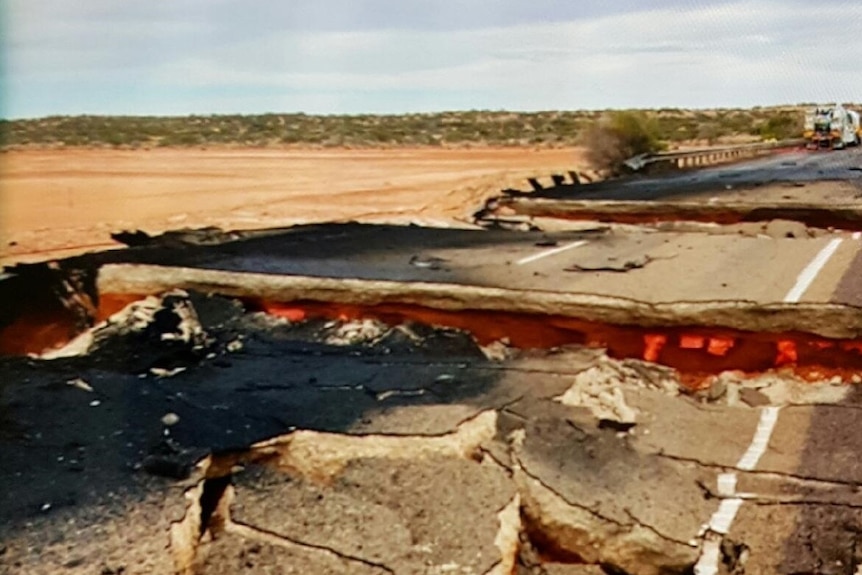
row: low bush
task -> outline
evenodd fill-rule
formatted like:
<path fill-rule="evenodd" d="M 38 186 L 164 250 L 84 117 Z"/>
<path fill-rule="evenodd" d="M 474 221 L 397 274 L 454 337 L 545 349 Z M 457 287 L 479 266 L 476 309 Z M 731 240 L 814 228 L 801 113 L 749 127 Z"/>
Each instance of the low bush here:
<path fill-rule="evenodd" d="M 512 112 L 506 111 L 473 111 L 391 115 L 310 115 L 302 113 L 247 115 L 195 115 L 182 117 L 118 116 L 58 116 L 21 120 L 0 120 L 0 146 L 156 146 L 251 145 L 255 146 L 310 145 L 364 147 L 431 145 L 535 146 L 554 147 L 586 144 L 602 165 L 616 166 L 620 156 L 649 152 L 660 148 L 660 142 L 679 144 L 695 141 L 710 141 L 739 135 L 772 138 L 796 137 L 801 130 L 804 107 L 778 107 L 746 110 L 699 110 L 669 109 L 619 112 L 575 111 Z"/>
<path fill-rule="evenodd" d="M 612 112 L 590 125 L 581 135 L 581 144 L 585 147 L 587 159 L 596 169 L 603 170 L 616 176 L 625 170 L 625 160 L 641 154 L 649 154 L 663 150 L 665 146 L 661 139 L 657 122 L 642 112 L 622 111 L 624 112 Z"/>

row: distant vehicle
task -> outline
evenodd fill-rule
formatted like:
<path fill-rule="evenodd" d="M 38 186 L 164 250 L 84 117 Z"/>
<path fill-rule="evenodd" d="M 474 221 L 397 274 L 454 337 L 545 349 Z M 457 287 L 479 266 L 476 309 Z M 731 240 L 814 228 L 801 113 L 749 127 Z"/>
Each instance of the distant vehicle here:
<path fill-rule="evenodd" d="M 804 135 L 809 148 L 821 148 L 842 149 L 848 146 L 859 145 L 862 140 L 862 127 L 860 127 L 860 115 L 857 111 L 848 110 L 839 104 L 831 107 L 820 107 L 810 110 L 806 114 Z"/>
<path fill-rule="evenodd" d="M 862 144 L 862 118 L 860 118 L 860 113 L 855 111 L 849 111 L 856 134 L 855 145 L 858 145 Z"/>

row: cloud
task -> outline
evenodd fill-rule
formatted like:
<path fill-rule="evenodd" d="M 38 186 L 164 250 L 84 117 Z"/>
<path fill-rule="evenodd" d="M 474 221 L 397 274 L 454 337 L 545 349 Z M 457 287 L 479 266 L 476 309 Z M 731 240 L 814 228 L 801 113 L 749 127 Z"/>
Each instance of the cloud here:
<path fill-rule="evenodd" d="M 833 22 L 847 16 L 842 7 L 820 7 L 817 19 L 812 22 L 810 8 L 765 2 L 747 2 L 713 9 L 659 10 L 602 17 L 595 20 L 459 31 L 386 31 L 306 33 L 275 35 L 222 48 L 210 57 L 175 61 L 157 70 L 159 81 L 187 83 L 199 86 L 256 85 L 298 90 L 384 91 L 389 90 L 499 90 L 514 94 L 524 102 L 532 92 L 536 107 L 551 101 L 563 102 L 565 94 L 576 94 L 590 105 L 660 105 L 662 101 L 710 105 L 732 101 L 771 99 L 785 91 L 803 96 L 812 92 L 805 84 L 814 81 L 830 85 L 837 93 L 862 90 L 859 80 L 851 76 L 841 57 L 836 59 L 834 43 L 845 46 L 846 54 L 862 53 L 862 42 L 851 28 L 835 28 Z M 799 29 L 830 41 L 819 45 L 799 40 Z M 580 100 L 572 98 L 567 107 L 578 106 Z M 555 91 L 557 96 L 540 92 Z"/>
<path fill-rule="evenodd" d="M 309 112 L 416 111 L 457 107 L 522 109 L 749 105 L 814 100 L 860 100 L 862 79 L 851 56 L 862 53 L 862 5 L 842 1 L 821 2 L 814 12 L 809 2 L 762 0 L 732 2 L 676 1 L 653 2 L 649 10 L 630 0 L 616 3 L 496 0 L 457 3 L 440 0 L 419 0 L 409 4 L 387 0 L 325 0 L 268 4 L 257 15 L 260 24 L 256 29 L 238 1 L 175 0 L 153 9 L 102 0 L 54 0 L 57 16 L 45 26 L 37 26 L 46 16 L 39 3 L 11 0 L 21 11 L 17 18 L 25 21 L 8 42 L 12 110 L 28 111 L 27 97 L 57 111 L 69 112 L 82 103 L 31 97 L 36 89 L 70 85 L 68 92 L 85 94 L 85 82 L 93 87 L 91 106 L 107 105 L 113 113 L 122 109 L 123 99 L 106 104 L 100 93 L 129 94 L 129 113 L 153 113 L 170 93 L 179 98 L 170 108 L 192 112 L 302 109 Z M 338 9 L 325 24 L 321 11 Z M 496 9 L 483 20 L 480 9 Z M 423 20 L 436 7 L 438 16 Z M 153 94 L 149 105 L 140 95 Z M 389 12 L 362 12 L 375 7 Z"/>

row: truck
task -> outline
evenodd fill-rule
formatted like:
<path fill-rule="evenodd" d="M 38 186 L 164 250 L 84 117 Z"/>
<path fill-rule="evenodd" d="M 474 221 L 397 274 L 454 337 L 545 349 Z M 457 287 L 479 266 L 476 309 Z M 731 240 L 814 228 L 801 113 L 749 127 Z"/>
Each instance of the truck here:
<path fill-rule="evenodd" d="M 825 148 L 834 150 L 859 145 L 862 140 L 862 127 L 860 127 L 860 113 L 847 109 L 839 103 L 833 106 L 819 107 L 810 110 L 806 113 L 804 134 L 808 147 L 816 149 Z"/>

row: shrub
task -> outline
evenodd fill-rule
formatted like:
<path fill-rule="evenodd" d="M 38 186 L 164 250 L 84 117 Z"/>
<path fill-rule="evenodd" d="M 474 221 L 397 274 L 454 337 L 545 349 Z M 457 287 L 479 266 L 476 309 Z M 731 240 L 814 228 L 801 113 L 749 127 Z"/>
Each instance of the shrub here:
<path fill-rule="evenodd" d="M 758 131 L 760 136 L 764 139 L 775 139 L 779 140 L 797 138 L 801 136 L 803 124 L 803 120 L 799 115 L 785 112 L 773 116 L 760 126 Z"/>
<path fill-rule="evenodd" d="M 797 136 L 802 125 L 803 108 L 774 107 L 757 110 L 720 109 L 716 110 L 687 110 L 669 109 L 620 112 L 602 111 L 542 111 L 536 112 L 476 111 L 394 115 L 313 116 L 300 113 L 244 115 L 197 115 L 182 117 L 109 116 L 56 116 L 26 120 L 0 120 L 0 146 L 65 144 L 99 146 L 106 145 L 125 146 L 139 142 L 169 146 L 197 146 L 207 144 L 246 144 L 250 145 L 293 144 L 368 146 L 466 144 L 554 146 L 584 143 L 593 150 L 598 165 L 607 165 L 612 159 L 657 148 L 659 140 L 681 143 L 695 139 L 712 141 L 722 136 L 751 135 L 780 138 Z"/>
<path fill-rule="evenodd" d="M 587 127 L 582 136 L 581 143 L 586 149 L 586 158 L 596 169 L 605 170 L 616 176 L 625 171 L 625 160 L 638 155 L 658 152 L 665 148 L 659 137 L 659 130 L 655 122 L 642 113 L 625 111 L 627 112 L 612 112 Z"/>

